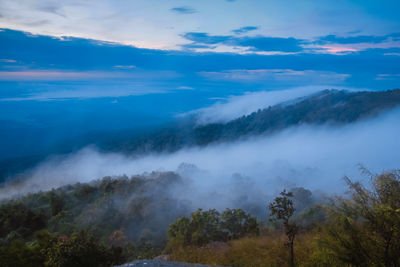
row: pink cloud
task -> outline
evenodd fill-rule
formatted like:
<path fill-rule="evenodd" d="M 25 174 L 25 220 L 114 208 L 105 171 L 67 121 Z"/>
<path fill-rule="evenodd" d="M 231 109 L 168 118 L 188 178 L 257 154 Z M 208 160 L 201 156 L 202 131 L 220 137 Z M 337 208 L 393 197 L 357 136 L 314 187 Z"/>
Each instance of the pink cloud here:
<path fill-rule="evenodd" d="M 149 79 L 153 80 L 154 77 L 161 78 L 165 78 L 170 79 L 179 77 L 178 73 L 171 71 L 157 71 L 153 72 L 133 71 L 129 71 L 129 72 L 121 70 L 119 71 L 70 71 L 48 70 L 25 70 L 23 71 L 0 71 L 0 80 L 7 81 L 57 81 L 82 80 L 105 79 Z"/>
<path fill-rule="evenodd" d="M 390 39 L 389 40 L 379 43 L 368 43 L 366 42 L 362 43 L 358 43 L 343 45 L 344 44 L 331 43 L 327 45 L 320 46 L 316 46 L 313 48 L 322 48 L 324 52 L 336 54 L 341 54 L 353 52 L 363 51 L 369 49 L 383 49 L 396 48 L 400 48 L 400 41 L 394 41 Z M 314 47 L 309 47 L 312 48 Z"/>
<path fill-rule="evenodd" d="M 86 71 L 82 72 L 70 71 L 61 71 L 45 70 L 41 71 L 31 70 L 25 71 L 0 71 L 0 80 L 19 81 L 19 80 L 23 81 L 34 80 L 50 81 L 57 80 L 81 80 L 90 79 L 113 78 L 120 78 L 127 77 L 127 74 L 119 72 L 94 72 Z"/>
<path fill-rule="evenodd" d="M 332 53 L 339 53 L 354 52 L 361 51 L 355 48 L 346 47 L 340 46 L 322 46 L 323 49 L 326 49 L 327 52 Z"/>
<path fill-rule="evenodd" d="M 11 63 L 15 63 L 16 61 L 17 60 L 9 59 L 0 59 L 0 62 Z"/>

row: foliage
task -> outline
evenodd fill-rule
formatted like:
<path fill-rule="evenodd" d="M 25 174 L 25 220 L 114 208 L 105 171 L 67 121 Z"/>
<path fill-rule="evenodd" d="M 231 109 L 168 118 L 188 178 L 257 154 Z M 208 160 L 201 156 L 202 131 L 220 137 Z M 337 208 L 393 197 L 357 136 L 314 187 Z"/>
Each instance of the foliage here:
<path fill-rule="evenodd" d="M 298 225 L 290 220 L 294 214 L 295 210 L 293 202 L 290 198 L 294 196 L 292 192 L 287 192 L 284 190 L 280 193 L 281 197 L 276 197 L 273 202 L 269 205 L 271 220 L 283 221 L 283 226 L 288 240 L 286 244 L 289 248 L 290 254 L 290 266 L 294 266 L 295 262 L 294 261 L 294 241 L 295 237 L 298 232 Z"/>
<path fill-rule="evenodd" d="M 242 209 L 227 209 L 221 213 L 221 228 L 226 236 L 227 240 L 237 239 L 249 235 L 257 235 L 259 232 L 259 226 L 257 220 L 249 214 L 244 212 Z"/>
<path fill-rule="evenodd" d="M 23 266 L 30 267 L 43 266 L 44 262 L 44 258 L 39 248 L 35 246 L 31 246 L 27 245 L 24 241 L 20 240 L 14 240 L 7 246 L 0 246 L 0 258 L 1 266 L 8 267 Z"/>
<path fill-rule="evenodd" d="M 69 236 L 63 235 L 55 236 L 44 230 L 35 233 L 35 241 L 26 243 L 22 240 L 14 240 L 7 246 L 0 247 L 0 258 L 1 266 L 52 266 L 57 267 L 88 266 L 111 266 L 115 264 L 123 263 L 125 259 L 122 248 L 118 247 L 107 247 L 86 232 L 82 231 Z"/>
<path fill-rule="evenodd" d="M 240 209 L 226 209 L 222 214 L 213 209 L 213 210 L 204 211 L 200 208 L 195 212 L 191 213 L 191 218 L 182 217 L 169 226 L 168 231 L 168 236 L 170 240 L 170 244 L 181 243 L 184 245 L 190 245 L 201 246 L 209 243 L 213 241 L 225 241 L 240 238 L 249 235 L 257 235 L 259 232 L 259 227 L 256 219 Z"/>
<path fill-rule="evenodd" d="M 0 262 L 8 262 L 9 255 L 14 255 L 13 259 L 17 260 L 21 254 L 29 260 L 17 263 L 10 262 L 10 266 L 29 266 L 31 261 L 36 266 L 42 266 L 48 261 L 51 266 L 70 264 L 62 262 L 81 261 L 77 258 L 72 258 L 68 251 L 75 250 L 74 254 L 78 257 L 86 255 L 88 259 L 97 253 L 107 252 L 106 264 L 111 264 L 109 260 L 111 254 L 117 258 L 131 260 L 145 258 L 151 258 L 159 254 L 164 247 L 166 240 L 166 230 L 169 224 L 187 212 L 187 208 L 182 202 L 178 205 L 177 200 L 170 197 L 171 186 L 176 190 L 182 182 L 181 178 L 175 173 L 166 172 L 164 173 L 152 173 L 144 176 L 124 177 L 108 177 L 86 184 L 69 185 L 46 192 L 31 194 L 11 201 L 0 203 Z M 42 229 L 46 229 L 51 233 L 46 246 L 47 255 L 41 252 L 44 248 L 42 240 L 43 234 Z M 88 251 L 78 244 L 88 245 Z M 84 230 L 85 236 L 76 236 Z M 36 235 L 36 231 L 42 235 Z M 105 258 L 95 257 L 104 260 Z"/>
<path fill-rule="evenodd" d="M 372 266 L 400 266 L 400 260 L 400 171 L 394 171 L 376 175 L 371 175 L 372 183 L 372 189 L 368 189 L 358 182 L 352 182 L 349 178 L 345 178 L 350 190 L 351 198 L 349 199 L 338 198 L 332 205 L 330 209 L 330 222 L 326 228 L 326 235 L 321 241 L 321 245 L 326 251 L 345 264 L 351 264 L 357 266 L 365 265 Z"/>
<path fill-rule="evenodd" d="M 122 253 L 122 249 L 118 247 L 107 248 L 99 242 L 94 239 L 94 237 L 84 232 L 81 232 L 74 234 L 70 237 L 60 237 L 54 245 L 48 248 L 45 253 L 46 257 L 45 265 L 48 266 L 60 267 L 85 266 L 111 266 L 115 264 L 123 263 Z"/>
<path fill-rule="evenodd" d="M 299 187 L 291 189 L 293 193 L 284 191 L 270 204 L 270 215 L 275 224 L 260 224 L 256 219 L 241 209 L 211 210 L 197 210 L 188 217 L 178 217 L 187 213 L 187 208 L 169 197 L 168 190 L 169 186 L 179 187 L 182 182 L 179 176 L 169 173 L 154 173 L 144 177 L 131 177 L 107 178 L 87 184 L 70 185 L 47 192 L 41 192 L 0 204 L 0 266 L 109 266 L 137 259 L 150 259 L 164 252 L 169 254 L 171 260 L 230 266 L 334 266 L 400 266 L 400 171 L 385 172 L 379 175 L 370 174 L 364 170 L 372 180 L 369 186 L 346 179 L 350 195 L 332 198 L 330 203 L 319 203 L 309 190 Z M 163 239 L 162 235 L 168 235 L 168 243 Z"/>
<path fill-rule="evenodd" d="M 36 231 L 42 229 L 46 227 L 47 219 L 43 211 L 34 212 L 25 205 L 21 203 L 13 202 L 13 201 L 4 205 L 0 206 L 0 238 L 9 238 L 13 236 L 18 237 L 25 238 L 30 236 Z"/>

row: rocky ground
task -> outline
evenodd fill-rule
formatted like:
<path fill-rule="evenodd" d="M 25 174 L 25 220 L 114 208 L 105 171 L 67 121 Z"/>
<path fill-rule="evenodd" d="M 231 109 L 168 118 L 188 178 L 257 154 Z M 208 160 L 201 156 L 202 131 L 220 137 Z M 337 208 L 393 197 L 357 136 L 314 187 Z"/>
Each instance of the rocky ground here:
<path fill-rule="evenodd" d="M 143 267 L 191 267 L 212 267 L 209 265 L 198 264 L 179 262 L 174 262 L 158 260 L 137 260 L 139 261 L 135 261 L 114 267 Z"/>

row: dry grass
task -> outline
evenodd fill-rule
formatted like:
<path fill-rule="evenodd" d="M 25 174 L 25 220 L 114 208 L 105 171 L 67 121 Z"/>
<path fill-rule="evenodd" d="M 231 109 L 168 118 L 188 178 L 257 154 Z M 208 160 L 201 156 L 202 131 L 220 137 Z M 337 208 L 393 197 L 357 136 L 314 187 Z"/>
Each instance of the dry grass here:
<path fill-rule="evenodd" d="M 207 264 L 212 265 L 235 266 L 249 266 L 254 267 L 263 266 L 288 266 L 288 248 L 284 245 L 286 241 L 286 236 L 273 232 L 267 232 L 258 237 L 250 237 L 228 242 L 229 247 L 222 249 L 216 249 L 204 247 L 200 248 L 194 247 L 186 247 L 178 246 L 172 249 L 171 260 Z M 296 261 L 299 266 L 311 266 L 312 259 L 317 249 L 317 243 L 316 239 L 317 233 L 307 233 L 298 235 L 295 241 L 295 253 Z"/>

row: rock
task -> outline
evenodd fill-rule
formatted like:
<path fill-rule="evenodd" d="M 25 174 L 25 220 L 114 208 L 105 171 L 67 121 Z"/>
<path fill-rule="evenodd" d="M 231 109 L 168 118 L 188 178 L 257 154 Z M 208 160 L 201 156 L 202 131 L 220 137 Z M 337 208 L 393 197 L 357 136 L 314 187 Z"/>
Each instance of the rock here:
<path fill-rule="evenodd" d="M 160 255 L 154 258 L 154 260 L 169 261 L 170 259 L 170 255 L 166 254 L 162 255 Z"/>
<path fill-rule="evenodd" d="M 173 262 L 158 260 L 137 260 L 139 261 L 135 261 L 114 267 L 213 267 L 210 265 L 197 264 L 191 263 L 177 262 Z"/>

